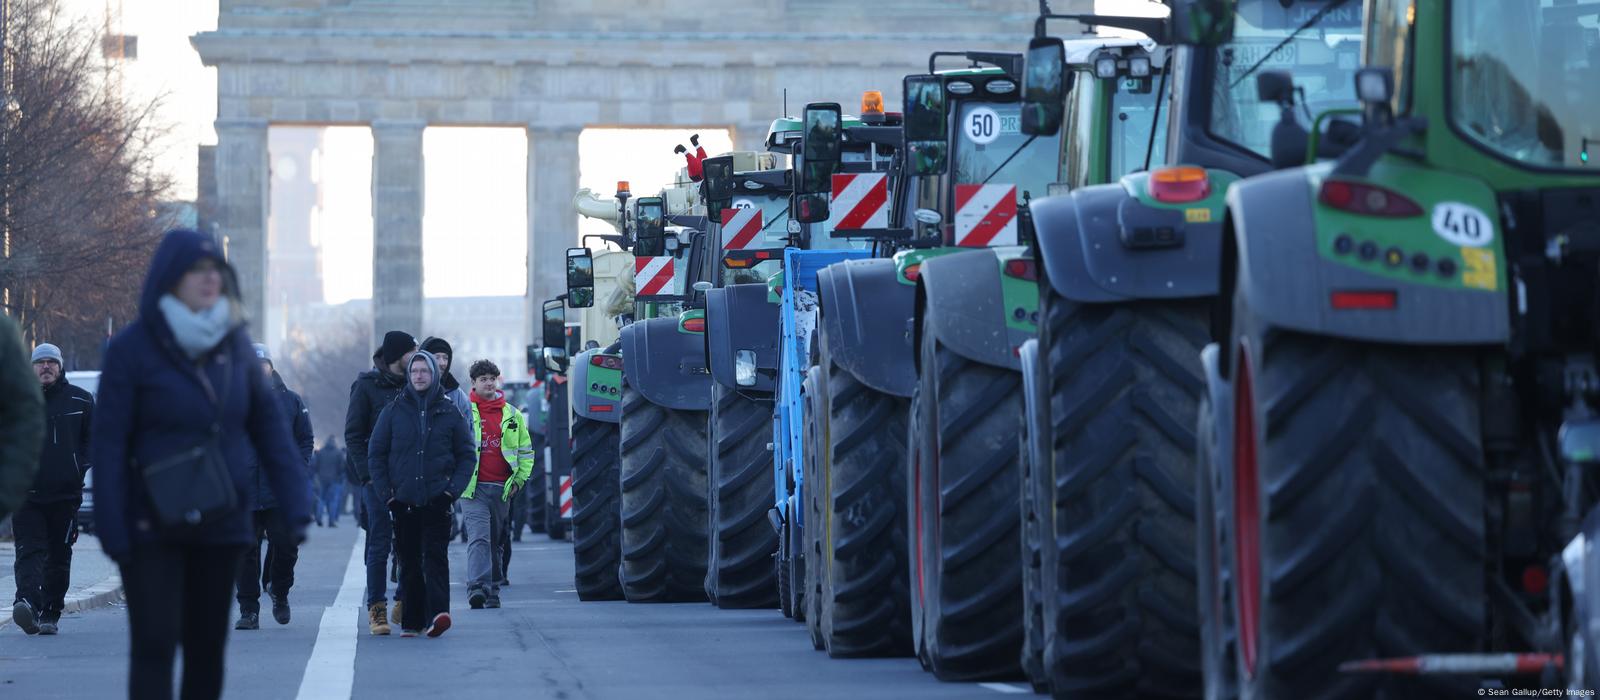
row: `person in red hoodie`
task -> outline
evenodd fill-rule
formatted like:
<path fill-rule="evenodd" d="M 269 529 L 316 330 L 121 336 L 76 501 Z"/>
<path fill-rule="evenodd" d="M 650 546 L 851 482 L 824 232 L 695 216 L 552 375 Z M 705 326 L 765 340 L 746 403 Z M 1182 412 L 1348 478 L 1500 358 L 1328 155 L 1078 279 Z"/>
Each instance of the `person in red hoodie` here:
<path fill-rule="evenodd" d="M 533 473 L 534 453 L 526 419 L 517 408 L 507 403 L 499 388 L 500 370 L 490 360 L 478 360 L 471 365 L 469 373 L 472 384 L 470 422 L 479 457 L 471 480 L 460 500 L 468 545 L 467 576 L 469 606 L 473 609 L 500 607 L 499 583 L 504 578 L 499 550 L 505 544 L 500 541 L 505 535 L 510 501 Z"/>

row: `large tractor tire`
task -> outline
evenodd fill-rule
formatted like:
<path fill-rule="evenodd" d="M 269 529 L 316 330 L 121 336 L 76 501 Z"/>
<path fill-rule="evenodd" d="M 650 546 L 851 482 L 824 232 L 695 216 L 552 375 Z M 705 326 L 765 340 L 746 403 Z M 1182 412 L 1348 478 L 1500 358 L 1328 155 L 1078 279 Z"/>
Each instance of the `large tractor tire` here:
<path fill-rule="evenodd" d="M 621 461 L 622 587 L 628 602 L 696 602 L 705 600 L 703 584 L 705 574 L 707 521 L 705 497 L 705 412 L 672 410 L 653 404 L 635 390 L 624 385 L 620 441 Z"/>
<path fill-rule="evenodd" d="M 824 587 L 825 632 L 830 657 L 899 656 L 911 655 L 906 520 L 905 434 L 909 408 L 907 400 L 869 388 L 845 369 L 831 361 L 825 352 L 821 366 L 826 367 L 828 429 L 825 466 L 828 488 L 824 513 L 831 585 Z"/>
<path fill-rule="evenodd" d="M 1066 300 L 1042 283 L 1044 302 L 1040 347 L 1047 373 L 1049 424 L 1053 426 L 1051 480 L 1056 570 L 1046 573 L 1056 584 L 1055 594 L 1046 597 L 1046 622 L 1054 627 L 1055 638 L 1047 643 L 1045 662 L 1058 697 L 1186 697 L 1200 694 L 1195 562 L 1195 411 L 1204 388 L 1198 353 L 1208 338 L 1208 307 L 1204 301 L 1170 301 L 1083 305 Z"/>
<path fill-rule="evenodd" d="M 575 416 L 573 424 L 574 445 L 572 486 L 573 502 L 572 534 L 574 543 L 575 587 L 580 600 L 621 600 L 623 596 L 620 579 L 621 549 L 621 531 L 619 497 L 620 462 L 619 445 L 619 425 Z"/>
<path fill-rule="evenodd" d="M 1024 412 L 1019 421 L 1018 444 L 1021 479 L 1021 558 L 1023 569 L 1024 636 L 1020 662 L 1025 676 L 1036 693 L 1048 693 L 1048 675 L 1045 670 L 1044 653 L 1050 633 L 1044 617 L 1044 597 L 1054 591 L 1053 578 L 1044 576 L 1044 533 L 1053 530 L 1052 512 L 1048 507 L 1050 490 L 1041 465 L 1046 464 L 1043 439 L 1049 432 L 1040 407 L 1047 399 L 1041 388 L 1037 340 L 1030 340 L 1023 346 L 1020 356 L 1023 369 Z"/>
<path fill-rule="evenodd" d="M 1485 462 L 1481 440 L 1482 358 L 1478 349 L 1389 346 L 1302 335 L 1267 327 L 1239 303 L 1229 356 L 1234 391 L 1232 460 L 1233 498 L 1224 536 L 1233 546 L 1232 602 L 1239 625 L 1240 687 L 1245 697 L 1280 698 L 1467 697 L 1476 687 L 1475 679 L 1339 673 L 1338 666 L 1348 660 L 1482 651 L 1486 628 Z"/>
<path fill-rule="evenodd" d="M 922 634 L 918 658 L 942 681 L 968 681 L 1018 676 L 1023 633 L 1022 580 L 1017 451 L 1016 423 L 1022 411 L 1021 373 L 972 362 L 942 346 L 932 333 L 926 333 L 920 347 L 920 379 L 912 419 L 919 444 L 908 485 L 908 503 L 913 504 L 912 546 L 913 632 Z"/>
<path fill-rule="evenodd" d="M 808 409 L 804 419 L 805 444 L 808 448 L 803 456 L 803 476 L 802 499 L 805 510 L 801 534 L 803 545 L 804 566 L 802 574 L 804 585 L 801 605 L 810 637 L 816 650 L 827 650 L 827 640 L 824 630 L 825 617 L 823 605 L 824 589 L 829 583 L 829 557 L 823 546 L 826 526 L 825 512 L 826 472 L 824 468 L 826 450 L 821 447 L 827 442 L 826 384 L 826 378 L 821 368 L 813 365 L 809 370 L 803 385 L 807 396 Z"/>
<path fill-rule="evenodd" d="M 710 431 L 712 448 L 708 480 L 713 486 L 709 496 L 713 501 L 709 552 L 707 590 L 715 593 L 715 604 L 722 609 L 776 608 L 778 592 L 773 567 L 778 541 L 768 516 L 775 502 L 773 458 L 773 403 L 750 398 L 719 384 L 713 384 Z"/>

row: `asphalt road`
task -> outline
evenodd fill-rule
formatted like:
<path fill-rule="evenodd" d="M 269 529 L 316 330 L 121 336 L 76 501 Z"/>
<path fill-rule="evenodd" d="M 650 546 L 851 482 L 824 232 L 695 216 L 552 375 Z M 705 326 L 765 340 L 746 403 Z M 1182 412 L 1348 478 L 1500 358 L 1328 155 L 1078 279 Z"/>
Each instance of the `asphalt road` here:
<path fill-rule="evenodd" d="M 316 529 L 302 553 L 291 598 L 294 618 L 286 627 L 273 624 L 264 598 L 262 629 L 231 634 L 225 697 L 254 699 L 435 697 L 603 699 L 684 698 L 980 698 L 1027 692 L 1022 684 L 941 684 L 911 659 L 833 660 L 812 649 L 804 627 L 782 617 L 776 610 L 721 611 L 704 604 L 632 605 L 621 602 L 579 602 L 573 590 L 571 545 L 530 534 L 516 545 L 502 610 L 467 610 L 464 585 L 452 584 L 453 628 L 437 639 L 368 636 L 360 607 L 362 572 L 349 566 L 360 531 L 348 522 L 335 530 Z M 128 644 L 125 609 L 119 605 L 64 617 L 58 637 L 26 637 L 14 628 L 0 630 L 0 698 L 99 699 L 124 695 Z M 459 578 L 464 569 L 464 545 L 451 544 L 451 572 Z M 77 552 L 83 558 L 102 556 L 91 550 Z"/>

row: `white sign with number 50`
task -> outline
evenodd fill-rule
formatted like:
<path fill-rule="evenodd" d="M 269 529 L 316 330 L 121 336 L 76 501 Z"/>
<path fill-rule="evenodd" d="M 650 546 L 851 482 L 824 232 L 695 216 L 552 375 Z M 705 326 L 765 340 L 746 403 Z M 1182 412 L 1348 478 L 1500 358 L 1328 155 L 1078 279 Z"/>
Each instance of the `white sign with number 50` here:
<path fill-rule="evenodd" d="M 1001 117 L 994 109 L 986 106 L 980 106 L 970 110 L 963 123 L 963 131 L 968 140 L 978 145 L 986 145 L 995 141 L 1001 135 Z"/>

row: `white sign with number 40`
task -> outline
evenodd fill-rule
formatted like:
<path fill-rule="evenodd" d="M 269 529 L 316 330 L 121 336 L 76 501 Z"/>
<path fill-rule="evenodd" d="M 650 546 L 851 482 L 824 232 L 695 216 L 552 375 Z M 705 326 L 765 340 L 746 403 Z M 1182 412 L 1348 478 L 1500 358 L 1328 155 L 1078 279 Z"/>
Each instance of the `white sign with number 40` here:
<path fill-rule="evenodd" d="M 1434 206 L 1432 218 L 1432 226 L 1436 234 L 1452 244 L 1465 247 L 1483 247 L 1493 242 L 1495 236 L 1492 220 L 1480 209 L 1472 205 L 1458 202 L 1441 202 Z"/>

